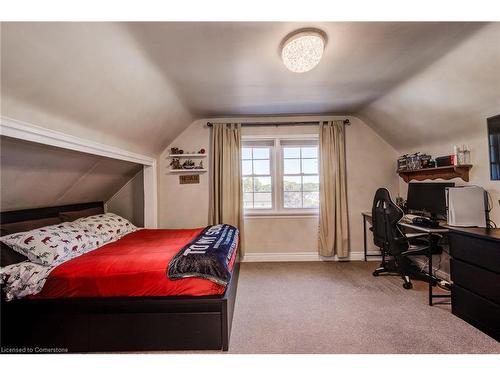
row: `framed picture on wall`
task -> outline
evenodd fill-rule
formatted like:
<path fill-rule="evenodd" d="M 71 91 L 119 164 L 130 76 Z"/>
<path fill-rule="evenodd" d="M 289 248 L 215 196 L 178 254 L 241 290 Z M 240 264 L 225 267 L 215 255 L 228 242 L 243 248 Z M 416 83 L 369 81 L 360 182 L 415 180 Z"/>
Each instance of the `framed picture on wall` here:
<path fill-rule="evenodd" d="M 489 147 L 490 169 L 490 176 L 491 180 L 500 180 L 500 115 L 496 115 L 498 116 L 491 117 L 487 119 L 488 133 Z"/>

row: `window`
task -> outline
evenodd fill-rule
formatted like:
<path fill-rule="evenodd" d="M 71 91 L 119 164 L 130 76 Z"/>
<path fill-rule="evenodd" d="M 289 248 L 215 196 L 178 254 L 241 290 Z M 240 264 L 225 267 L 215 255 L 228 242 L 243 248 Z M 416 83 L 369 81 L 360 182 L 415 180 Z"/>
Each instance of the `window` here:
<path fill-rule="evenodd" d="M 254 147 L 242 147 L 242 167 L 244 203 L 244 208 L 257 209 L 273 209 L 272 198 L 271 156 L 272 146 L 260 145 L 253 144 Z"/>
<path fill-rule="evenodd" d="M 319 208 L 319 185 L 318 162 L 318 146 L 308 146 L 304 147 L 292 146 L 283 146 L 283 198 L 284 208 Z"/>
<path fill-rule="evenodd" d="M 498 115 L 487 119 L 488 127 L 489 144 L 490 166 L 490 180 L 500 180 L 500 115 Z"/>
<path fill-rule="evenodd" d="M 247 214 L 300 214 L 309 213 L 316 214 L 319 206 L 318 140 L 310 137 L 307 139 L 304 135 L 304 139 L 298 138 L 289 139 L 285 138 L 263 139 L 244 139 L 241 158 L 242 166 L 243 192 L 244 207 Z"/>

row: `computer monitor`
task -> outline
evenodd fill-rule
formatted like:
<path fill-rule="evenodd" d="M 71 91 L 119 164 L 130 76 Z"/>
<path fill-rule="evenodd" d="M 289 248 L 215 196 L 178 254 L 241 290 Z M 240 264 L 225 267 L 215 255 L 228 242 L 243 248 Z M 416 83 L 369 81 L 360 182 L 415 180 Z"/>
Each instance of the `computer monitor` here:
<path fill-rule="evenodd" d="M 415 213 L 424 216 L 428 216 L 434 219 L 446 219 L 446 194 L 445 189 L 448 187 L 454 187 L 456 183 L 410 183 L 409 185 L 407 199 L 407 209 L 409 213 Z"/>

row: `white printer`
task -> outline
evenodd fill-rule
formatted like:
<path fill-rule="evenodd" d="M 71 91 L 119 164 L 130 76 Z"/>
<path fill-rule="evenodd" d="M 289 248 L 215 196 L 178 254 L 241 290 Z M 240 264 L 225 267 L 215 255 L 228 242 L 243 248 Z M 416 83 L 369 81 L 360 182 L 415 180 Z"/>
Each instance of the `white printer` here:
<path fill-rule="evenodd" d="M 487 213 L 488 201 L 486 192 L 482 187 L 474 186 L 463 186 L 459 187 L 450 187 L 446 188 L 447 217 L 447 225 L 461 227 L 481 227 L 485 228 L 487 225 Z"/>

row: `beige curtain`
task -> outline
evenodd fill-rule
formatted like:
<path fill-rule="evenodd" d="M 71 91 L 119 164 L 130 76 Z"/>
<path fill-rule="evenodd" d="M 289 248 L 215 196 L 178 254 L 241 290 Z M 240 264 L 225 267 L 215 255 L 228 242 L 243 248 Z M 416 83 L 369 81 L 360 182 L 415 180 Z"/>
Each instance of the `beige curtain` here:
<path fill-rule="evenodd" d="M 349 235 L 347 201 L 346 167 L 345 148 L 345 128 L 342 120 L 337 121 L 323 122 L 320 123 L 320 206 L 319 229 L 319 254 L 322 256 L 332 256 L 336 255 L 340 258 L 349 256 Z"/>
<path fill-rule="evenodd" d="M 213 124 L 211 151 L 212 155 L 212 164 L 210 212 L 210 220 L 211 224 L 219 224 L 223 223 L 232 225 L 236 227 L 240 230 L 240 254 L 243 255 L 242 241 L 243 231 L 243 199 L 241 173 L 241 162 L 240 158 L 241 148 L 241 124 L 220 124 Z"/>

